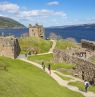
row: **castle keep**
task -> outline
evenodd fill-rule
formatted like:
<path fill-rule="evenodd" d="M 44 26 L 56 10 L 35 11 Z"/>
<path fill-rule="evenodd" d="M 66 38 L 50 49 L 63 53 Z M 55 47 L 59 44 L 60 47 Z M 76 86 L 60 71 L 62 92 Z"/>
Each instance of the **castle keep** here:
<path fill-rule="evenodd" d="M 8 36 L 10 37 L 0 37 L 0 56 L 3 56 L 13 58 L 13 59 L 17 57 L 20 53 L 20 48 L 19 44 L 18 39 L 17 39 L 12 36 Z"/>
<path fill-rule="evenodd" d="M 42 25 L 35 24 L 37 25 L 33 26 L 30 24 L 29 25 L 29 37 L 37 37 L 44 38 L 44 29 Z"/>

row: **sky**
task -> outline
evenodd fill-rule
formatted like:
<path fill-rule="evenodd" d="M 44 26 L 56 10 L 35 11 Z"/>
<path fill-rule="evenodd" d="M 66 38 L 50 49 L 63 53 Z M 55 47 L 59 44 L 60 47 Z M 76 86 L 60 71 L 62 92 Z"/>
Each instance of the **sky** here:
<path fill-rule="evenodd" d="M 20 22 L 26 26 L 28 27 L 29 24 L 35 25 L 33 24 L 37 23 L 43 25 L 46 27 L 52 26 L 56 26 L 71 25 L 80 24 L 95 23 L 95 0 L 0 0 L 0 16 L 8 17 L 16 20 Z"/>

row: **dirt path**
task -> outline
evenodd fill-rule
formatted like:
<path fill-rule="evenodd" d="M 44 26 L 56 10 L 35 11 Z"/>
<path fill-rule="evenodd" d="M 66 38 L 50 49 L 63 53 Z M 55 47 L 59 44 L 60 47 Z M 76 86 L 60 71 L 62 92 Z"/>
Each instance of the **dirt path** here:
<path fill-rule="evenodd" d="M 82 91 L 81 91 L 76 87 L 68 85 L 68 81 L 66 81 L 64 80 L 54 73 L 54 71 L 51 71 L 51 76 L 49 73 L 48 69 L 46 67 L 46 71 L 45 69 L 46 73 L 47 73 L 55 80 L 56 80 L 57 83 L 62 86 L 66 87 L 71 90 L 77 92 L 81 93 L 82 94 L 86 97 L 95 97 L 95 94 L 91 92 L 86 93 Z M 30 61 L 26 59 L 20 58 L 20 60 L 24 61 L 33 65 L 41 69 L 42 69 L 42 66 L 40 64 Z"/>
<path fill-rule="evenodd" d="M 52 46 L 49 51 L 48 53 L 53 53 L 53 51 L 56 45 L 56 40 L 49 40 L 52 42 Z"/>
<path fill-rule="evenodd" d="M 51 76 L 49 73 L 48 69 L 46 67 L 45 72 L 47 73 L 60 85 L 66 87 L 71 90 L 77 92 L 81 93 L 82 94 L 86 97 L 95 97 L 95 94 L 91 92 L 86 93 L 82 91 L 81 91 L 76 87 L 68 85 L 69 81 L 64 80 L 58 76 L 58 75 L 53 72 L 56 72 L 52 70 L 51 72 Z M 21 60 L 31 64 L 41 69 L 42 69 L 42 66 L 39 64 L 35 62 L 30 61 L 22 57 L 23 58 L 18 58 Z M 46 54 L 53 53 L 53 49 L 54 49 L 56 45 L 56 41 L 54 40 L 50 40 L 53 42 L 52 46 L 49 51 L 48 53 L 39 54 L 37 55 L 42 55 Z M 82 81 L 80 79 L 72 77 L 73 76 L 67 75 L 63 75 L 69 77 L 75 79 L 73 80 L 72 81 Z M 59 73 L 59 72 L 55 71 L 58 73 Z M 61 74 L 62 73 L 60 73 L 60 74 Z M 70 81 L 70 82 L 71 82 L 71 81 Z"/>
<path fill-rule="evenodd" d="M 53 51 L 56 45 L 56 40 L 49 40 L 52 42 L 52 46 L 48 52 L 46 53 L 36 54 L 39 55 L 44 55 L 48 54 L 53 53 Z"/>

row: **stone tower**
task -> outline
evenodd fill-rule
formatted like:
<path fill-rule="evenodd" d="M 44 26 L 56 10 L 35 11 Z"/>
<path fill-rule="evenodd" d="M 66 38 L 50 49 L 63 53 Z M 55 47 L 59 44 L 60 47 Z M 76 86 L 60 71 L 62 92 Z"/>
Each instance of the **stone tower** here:
<path fill-rule="evenodd" d="M 17 39 L 12 36 L 8 36 L 6 37 L 0 37 L 0 56 L 3 56 L 13 58 L 13 59 L 17 57 L 20 53 L 20 48 L 19 44 L 18 39 Z"/>
<path fill-rule="evenodd" d="M 35 24 L 37 25 L 33 26 L 30 24 L 29 25 L 29 37 L 37 37 L 44 38 L 44 31 L 45 33 L 43 26 L 41 25 Z"/>

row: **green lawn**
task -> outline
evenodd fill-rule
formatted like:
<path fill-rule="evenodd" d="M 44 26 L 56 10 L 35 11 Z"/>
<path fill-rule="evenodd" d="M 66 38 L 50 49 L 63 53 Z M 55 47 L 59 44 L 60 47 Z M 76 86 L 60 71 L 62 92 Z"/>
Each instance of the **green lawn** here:
<path fill-rule="evenodd" d="M 47 74 L 43 71 L 37 68 L 30 64 L 23 62 L 19 60 L 15 60 L 11 59 L 10 58 L 0 57 L 0 64 L 3 63 L 5 64 L 3 65 L 7 65 L 7 67 L 8 71 L 2 70 L 0 70 L 0 97 L 85 97 L 80 94 L 67 89 L 67 88 L 59 86 L 56 81 L 55 81 Z"/>
<path fill-rule="evenodd" d="M 59 73 L 55 72 L 56 74 L 64 80 L 70 81 L 71 79 L 72 81 L 72 78 L 60 75 Z"/>
<path fill-rule="evenodd" d="M 49 62 L 53 60 L 53 54 L 44 54 L 46 55 L 41 55 L 29 56 L 28 59 L 32 61 L 39 62 L 46 61 L 44 62 Z"/>
<path fill-rule="evenodd" d="M 48 52 L 52 44 L 49 40 L 45 40 L 40 38 L 32 37 L 26 37 L 24 38 L 20 38 L 19 41 L 21 49 L 21 53 L 26 53 L 27 51 L 27 49 L 32 48 L 37 49 L 39 54 L 40 53 Z"/>
<path fill-rule="evenodd" d="M 58 71 L 66 75 L 72 75 L 73 77 L 73 70 L 71 69 L 67 69 L 61 68 L 59 69 L 58 70 Z"/>
<path fill-rule="evenodd" d="M 49 62 L 51 64 L 51 68 L 54 70 L 61 68 L 70 69 L 72 69 L 75 65 L 68 64 L 64 62 L 62 63 L 54 63 L 53 60 L 53 54 L 48 54 L 44 55 L 37 55 L 28 57 L 28 58 L 30 61 L 34 61 L 40 63 L 41 64 L 43 60 L 46 66 L 47 66 Z"/>
<path fill-rule="evenodd" d="M 79 89 L 84 91 L 84 87 L 85 89 L 84 84 L 84 83 L 78 81 L 76 82 L 70 82 L 69 85 L 75 86 L 79 88 Z M 90 91 L 94 92 L 95 94 L 95 86 L 91 86 L 87 89 Z"/>
<path fill-rule="evenodd" d="M 75 42 L 68 40 L 58 40 L 57 43 L 56 48 L 63 50 L 67 49 L 68 48 L 72 48 L 70 47 L 74 48 L 78 48 L 79 47 Z"/>
<path fill-rule="evenodd" d="M 61 63 L 56 63 L 52 65 L 52 69 L 57 70 L 55 69 L 63 68 L 64 69 L 68 69 L 68 70 L 73 68 L 75 65 L 65 63 L 65 62 Z"/>

